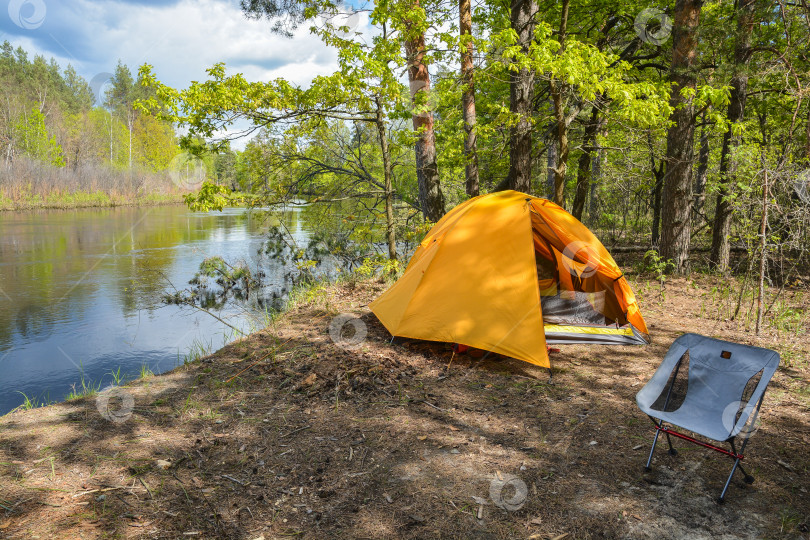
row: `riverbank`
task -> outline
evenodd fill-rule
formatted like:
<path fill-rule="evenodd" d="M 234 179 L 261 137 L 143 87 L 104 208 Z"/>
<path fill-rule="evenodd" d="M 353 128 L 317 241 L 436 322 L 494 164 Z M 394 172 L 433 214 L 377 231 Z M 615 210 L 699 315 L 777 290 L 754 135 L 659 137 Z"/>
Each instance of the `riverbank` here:
<path fill-rule="evenodd" d="M 115 392 L 9 415 L 0 420 L 0 535 L 9 538 L 283 538 L 600 538 L 806 538 L 810 520 L 810 380 L 806 320 L 766 330 L 760 338 L 722 315 L 725 299 L 711 279 L 671 279 L 663 296 L 656 282 L 633 282 L 654 341 L 647 347 L 562 346 L 554 358 L 554 384 L 549 384 L 547 371 L 519 361 L 475 355 L 454 356 L 446 345 L 391 338 L 365 306 L 386 287 L 377 282 L 323 286 L 308 292 L 267 328 L 206 357 L 160 376 L 147 377 Z M 773 379 L 763 407 L 762 423 L 745 454 L 757 482 L 749 486 L 736 476 L 725 506 L 714 503 L 728 471 L 729 459 L 684 444 L 675 458 L 659 450 L 651 473 L 642 472 L 652 436 L 649 421 L 635 408 L 634 395 L 651 376 L 673 339 L 687 330 L 774 348 L 783 354 L 783 365 Z M 340 312 L 355 315 L 364 338 L 336 343 L 330 337 L 330 324 Z M 527 488 L 523 497 L 508 486 L 500 497 L 523 504 L 513 512 L 496 507 L 497 487 L 514 475 Z M 786 290 L 784 299 L 806 314 L 808 296 Z"/>
<path fill-rule="evenodd" d="M 84 191 L 79 191 L 68 193 L 52 193 L 44 196 L 40 195 L 32 195 L 22 198 L 14 199 L 0 195 L 0 211 L 13 211 L 39 209 L 62 209 L 97 208 L 127 206 L 152 206 L 176 204 L 183 204 L 183 194 L 175 194 L 153 193 L 135 197 L 120 195 L 112 195 L 103 191 L 88 192 Z"/>

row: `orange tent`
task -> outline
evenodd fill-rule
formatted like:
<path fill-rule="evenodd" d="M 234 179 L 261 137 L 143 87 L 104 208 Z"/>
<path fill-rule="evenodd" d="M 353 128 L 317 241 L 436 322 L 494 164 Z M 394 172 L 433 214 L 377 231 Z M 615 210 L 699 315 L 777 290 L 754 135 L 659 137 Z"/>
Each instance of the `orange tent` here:
<path fill-rule="evenodd" d="M 400 279 L 369 306 L 393 336 L 458 343 L 503 354 L 541 366 L 550 367 L 546 343 L 649 344 L 648 331 L 632 291 L 612 257 L 588 228 L 555 203 L 514 191 L 504 191 L 476 197 L 459 205 L 443 217 L 421 242 Z"/>

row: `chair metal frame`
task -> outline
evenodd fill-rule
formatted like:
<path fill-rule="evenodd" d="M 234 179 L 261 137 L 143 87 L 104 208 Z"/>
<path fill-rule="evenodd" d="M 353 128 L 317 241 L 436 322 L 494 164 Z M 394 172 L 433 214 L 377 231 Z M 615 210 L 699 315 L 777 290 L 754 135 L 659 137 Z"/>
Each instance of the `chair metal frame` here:
<path fill-rule="evenodd" d="M 648 413 L 647 415 L 654 424 L 655 433 L 651 449 L 645 467 L 645 471 L 650 472 L 654 452 L 661 433 L 666 435 L 669 448 L 669 454 L 673 456 L 677 455 L 677 451 L 672 444 L 671 435 L 703 447 L 727 455 L 735 460 L 717 502 L 721 504 L 725 502 L 725 497 L 735 472 L 739 468 L 744 475 L 744 481 L 748 484 L 753 484 L 755 479 L 743 467 L 744 451 L 753 432 L 752 428 L 756 423 L 770 379 L 769 379 L 757 401 L 756 408 L 736 435 L 732 436 L 725 440 L 731 447 L 730 451 L 677 431 L 664 425 L 664 420 L 656 418 Z M 671 399 L 673 389 L 683 361 L 679 360 L 676 365 L 671 378 L 662 410 L 666 411 Z M 739 435 L 743 440 L 738 452 L 735 442 Z"/>
<path fill-rule="evenodd" d="M 648 415 L 655 427 L 655 434 L 649 456 L 644 470 L 650 472 L 653 455 L 660 435 L 665 432 L 669 448 L 669 454 L 673 456 L 677 455 L 677 450 L 673 447 L 670 435 L 734 458 L 734 463 L 717 502 L 721 504 L 725 502 L 725 497 L 734 474 L 738 468 L 744 473 L 744 481 L 748 484 L 754 484 L 755 478 L 746 471 L 741 463 L 744 458 L 744 451 L 751 436 L 744 437 L 742 444 L 738 453 L 735 443 L 736 436 L 729 438 L 726 442 L 730 443 L 731 451 L 716 446 L 697 439 L 664 426 L 664 422 Z M 757 404 L 756 410 L 749 421 L 751 426 L 755 425 L 765 394 L 763 393 Z M 668 394 L 665 402 L 664 409 L 668 404 L 670 395 Z M 669 394 L 671 392 L 675 377 L 670 385 Z M 748 433 L 744 428 L 742 432 Z"/>

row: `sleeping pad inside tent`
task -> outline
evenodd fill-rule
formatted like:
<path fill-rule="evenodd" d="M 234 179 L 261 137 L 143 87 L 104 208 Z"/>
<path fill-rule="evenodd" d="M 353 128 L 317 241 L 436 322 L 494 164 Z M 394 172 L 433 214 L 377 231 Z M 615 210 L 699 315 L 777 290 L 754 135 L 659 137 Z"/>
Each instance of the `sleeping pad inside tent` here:
<path fill-rule="evenodd" d="M 612 257 L 588 228 L 555 203 L 514 191 L 504 191 L 476 197 L 459 205 L 443 217 L 423 239 L 400 279 L 369 306 L 393 336 L 462 344 L 499 353 L 548 368 L 547 343 L 645 344 L 650 342 L 647 328 L 631 289 Z"/>

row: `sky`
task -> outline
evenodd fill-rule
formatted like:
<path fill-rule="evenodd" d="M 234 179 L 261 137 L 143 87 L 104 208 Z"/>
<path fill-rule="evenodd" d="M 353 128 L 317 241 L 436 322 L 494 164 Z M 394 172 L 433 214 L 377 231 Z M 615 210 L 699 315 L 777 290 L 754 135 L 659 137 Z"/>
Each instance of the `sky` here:
<path fill-rule="evenodd" d="M 218 62 L 225 62 L 229 72 L 242 72 L 248 80 L 264 81 L 280 77 L 305 86 L 316 75 L 332 73 L 337 67 L 335 50 L 324 46 L 318 38 L 310 33 L 308 27 L 298 29 L 291 39 L 270 32 L 272 22 L 249 20 L 242 14 L 237 0 L 0 0 L 0 27 L 0 42 L 7 40 L 15 47 L 20 46 L 29 52 L 29 58 L 36 54 L 55 59 L 64 68 L 69 63 L 89 82 L 106 80 L 120 59 L 136 76 L 139 65 L 150 63 L 158 79 L 174 88 L 186 88 L 192 80 L 205 80 L 207 68 Z M 359 21 L 358 31 L 363 29 L 366 19 Z"/>

